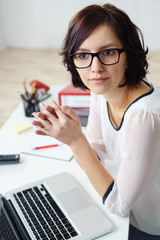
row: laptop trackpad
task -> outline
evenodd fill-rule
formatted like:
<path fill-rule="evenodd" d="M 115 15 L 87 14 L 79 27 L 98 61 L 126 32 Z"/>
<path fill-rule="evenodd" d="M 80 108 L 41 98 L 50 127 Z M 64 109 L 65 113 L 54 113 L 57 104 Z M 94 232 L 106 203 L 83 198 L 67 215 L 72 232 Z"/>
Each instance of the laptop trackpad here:
<path fill-rule="evenodd" d="M 71 214 L 81 210 L 87 208 L 91 206 L 91 204 L 87 198 L 85 196 L 80 190 L 76 188 L 76 189 L 71 190 L 64 193 L 58 195 L 58 198 L 62 204 L 65 209 Z"/>

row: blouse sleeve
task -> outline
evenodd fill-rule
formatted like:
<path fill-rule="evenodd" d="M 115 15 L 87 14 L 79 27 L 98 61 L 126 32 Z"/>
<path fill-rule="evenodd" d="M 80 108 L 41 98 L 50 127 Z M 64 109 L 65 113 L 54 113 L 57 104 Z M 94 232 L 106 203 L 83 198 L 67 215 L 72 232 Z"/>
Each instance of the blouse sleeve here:
<path fill-rule="evenodd" d="M 130 118 L 122 136 L 121 149 L 121 164 L 118 173 L 117 178 L 115 179 L 113 188 L 105 202 L 105 204 L 111 212 L 121 216 L 124 216 L 128 214 L 139 195 L 151 182 L 160 163 L 160 149 L 159 145 L 160 141 L 160 117 L 156 114 L 148 112 L 138 112 L 133 114 Z"/>
<path fill-rule="evenodd" d="M 98 96 L 91 92 L 90 109 L 86 133 L 86 136 L 91 146 L 97 154 L 100 159 L 101 160 L 106 159 L 107 155 L 107 154 L 103 138 L 102 134 L 101 123 L 100 105 L 100 101 L 98 100 Z"/>

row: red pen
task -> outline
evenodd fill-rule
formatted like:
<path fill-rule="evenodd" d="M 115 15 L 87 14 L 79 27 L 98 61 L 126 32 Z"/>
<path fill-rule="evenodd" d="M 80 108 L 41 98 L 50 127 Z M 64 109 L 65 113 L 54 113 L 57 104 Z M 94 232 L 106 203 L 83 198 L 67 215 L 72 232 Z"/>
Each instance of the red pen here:
<path fill-rule="evenodd" d="M 54 145 L 50 145 L 44 146 L 34 147 L 33 150 L 44 149 L 45 148 L 56 147 L 60 145 L 57 144 L 52 144 Z"/>

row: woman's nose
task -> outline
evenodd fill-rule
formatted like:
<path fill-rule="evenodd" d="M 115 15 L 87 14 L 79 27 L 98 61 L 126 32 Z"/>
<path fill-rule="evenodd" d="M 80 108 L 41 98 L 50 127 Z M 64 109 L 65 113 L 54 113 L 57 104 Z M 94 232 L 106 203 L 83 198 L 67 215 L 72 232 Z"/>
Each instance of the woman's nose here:
<path fill-rule="evenodd" d="M 91 68 L 92 72 L 102 72 L 103 70 L 103 64 L 99 61 L 98 57 L 94 56 L 96 57 L 93 57 L 92 64 L 91 63 Z"/>

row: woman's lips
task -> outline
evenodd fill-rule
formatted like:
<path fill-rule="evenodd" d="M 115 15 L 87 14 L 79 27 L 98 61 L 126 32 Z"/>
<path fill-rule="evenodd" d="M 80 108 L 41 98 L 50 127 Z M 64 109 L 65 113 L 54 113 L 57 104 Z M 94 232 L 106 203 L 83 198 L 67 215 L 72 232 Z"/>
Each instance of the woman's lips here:
<path fill-rule="evenodd" d="M 108 78 L 100 77 L 98 78 L 93 78 L 89 80 L 92 82 L 98 84 L 104 83 Z"/>

